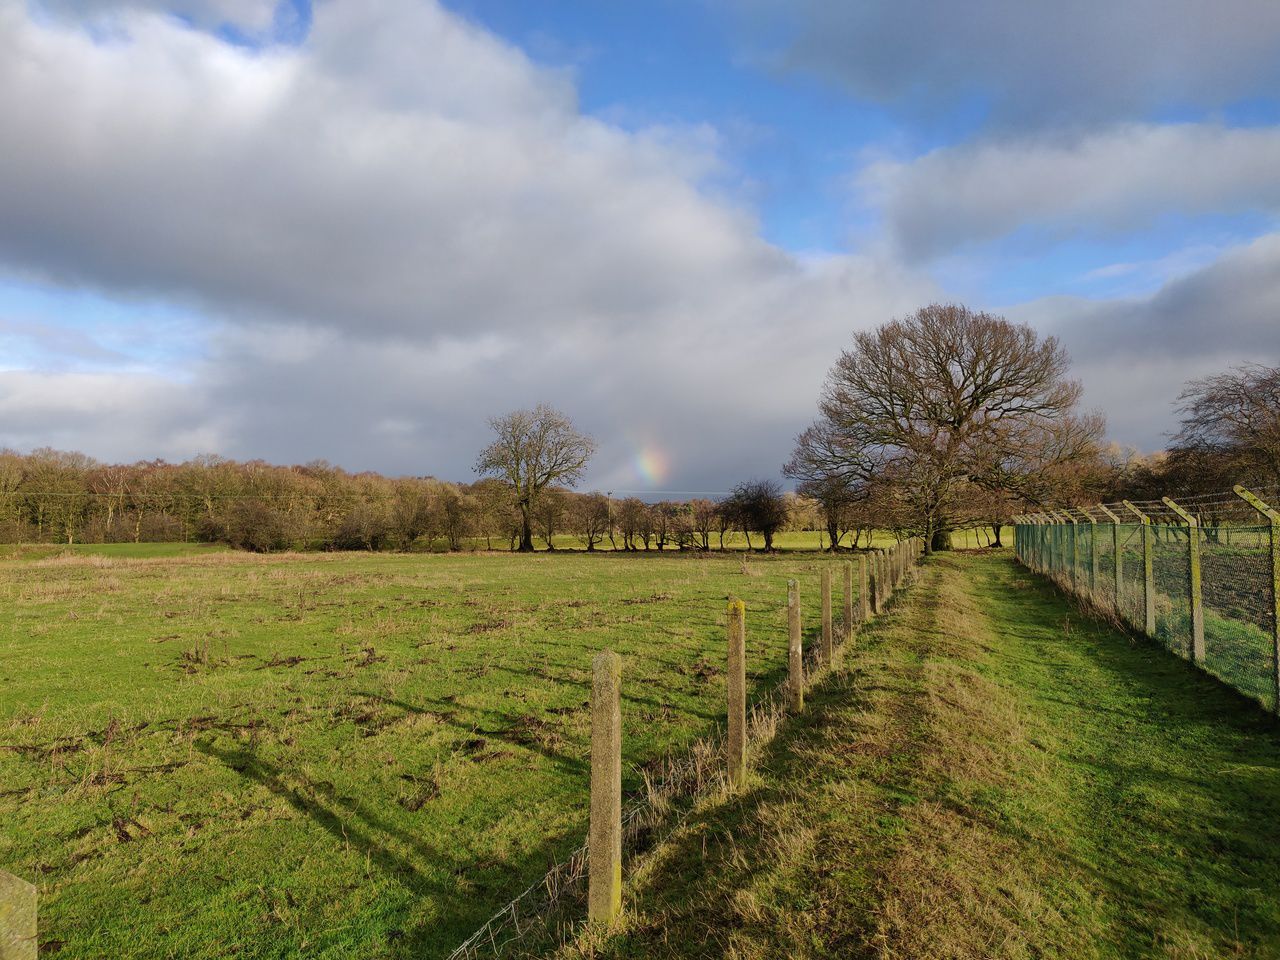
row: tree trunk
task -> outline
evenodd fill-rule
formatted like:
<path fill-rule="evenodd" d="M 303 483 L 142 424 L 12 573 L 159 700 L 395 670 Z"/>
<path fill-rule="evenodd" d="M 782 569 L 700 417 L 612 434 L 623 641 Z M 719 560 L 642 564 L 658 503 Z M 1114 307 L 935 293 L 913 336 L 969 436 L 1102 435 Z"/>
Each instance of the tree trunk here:
<path fill-rule="evenodd" d="M 535 550 L 532 539 L 532 531 L 528 508 L 526 504 L 521 504 L 520 507 L 522 515 L 520 541 L 518 548 L 518 552 L 532 552 Z"/>
<path fill-rule="evenodd" d="M 930 552 L 951 550 L 951 546 L 950 531 L 945 526 L 941 526 L 934 530 L 930 539 Z"/>
<path fill-rule="evenodd" d="M 995 548 L 1002 548 L 1001 534 L 1002 524 L 998 522 L 992 525 L 994 536 L 994 541 L 992 545 Z"/>

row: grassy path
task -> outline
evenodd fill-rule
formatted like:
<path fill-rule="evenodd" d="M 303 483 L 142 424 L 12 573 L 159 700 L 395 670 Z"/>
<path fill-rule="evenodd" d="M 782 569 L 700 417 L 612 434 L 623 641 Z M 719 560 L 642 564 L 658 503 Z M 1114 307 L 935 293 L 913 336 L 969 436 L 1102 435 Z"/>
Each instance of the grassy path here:
<path fill-rule="evenodd" d="M 808 708 L 757 759 L 745 790 L 709 801 L 643 863 L 632 885 L 622 930 L 561 951 L 598 957 L 1073 957 L 1280 957 L 1280 728 L 1253 706 L 1159 649 L 1082 617 L 1053 590 L 1002 556 L 972 554 L 938 558 L 922 569 L 920 581 L 847 653 L 844 667 L 814 692 Z"/>

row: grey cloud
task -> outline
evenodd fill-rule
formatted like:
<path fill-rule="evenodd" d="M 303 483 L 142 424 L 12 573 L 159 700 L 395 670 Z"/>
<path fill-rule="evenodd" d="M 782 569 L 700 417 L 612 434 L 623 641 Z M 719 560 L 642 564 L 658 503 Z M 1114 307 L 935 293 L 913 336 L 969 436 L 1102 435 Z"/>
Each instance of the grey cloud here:
<path fill-rule="evenodd" d="M 1079 0 L 1069 3 L 1030 3 L 1025 0 L 862 0 L 853 4 L 815 0 L 737 0 L 732 6 L 745 13 L 753 36 L 786 37 L 784 48 L 773 52 L 781 65 L 822 75 L 861 97 L 938 112 L 977 101 L 989 103 L 995 120 L 1004 125 L 1038 127 L 1135 117 L 1166 106 L 1213 108 L 1251 95 L 1273 96 L 1280 79 L 1280 6 L 1269 0 Z"/>
<path fill-rule="evenodd" d="M 1121 125 L 1079 136 L 1040 137 L 986 141 L 940 149 L 907 163 L 884 160 L 869 163 L 856 178 L 866 200 L 882 212 L 890 235 L 902 253 L 911 258 L 926 258 L 1006 235 L 1027 225 L 1052 235 L 1079 232 L 1098 234 L 1123 233 L 1148 227 L 1164 215 L 1280 211 L 1280 127 L 1235 129 L 1209 124 L 1151 125 Z"/>
<path fill-rule="evenodd" d="M 1273 234 L 1232 250 L 1208 266 L 1170 282 L 1149 297 L 1110 301 L 1057 297 L 1017 306 L 1006 313 L 1010 318 L 1028 322 L 1044 332 L 1058 335 L 1071 353 L 1086 390 L 1085 402 L 1107 412 L 1113 438 L 1148 449 L 1160 448 L 1176 420 L 1172 405 L 1187 380 L 1247 362 L 1280 364 L 1280 234 Z"/>

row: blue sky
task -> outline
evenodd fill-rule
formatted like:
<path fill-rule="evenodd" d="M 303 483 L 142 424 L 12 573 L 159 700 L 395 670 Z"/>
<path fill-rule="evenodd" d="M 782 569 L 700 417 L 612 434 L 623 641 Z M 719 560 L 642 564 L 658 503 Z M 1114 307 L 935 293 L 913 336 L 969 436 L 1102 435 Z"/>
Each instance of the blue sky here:
<path fill-rule="evenodd" d="M 821 378 L 852 334 L 939 298 L 999 311 L 1061 338 L 1075 356 L 1087 403 L 1107 414 L 1115 441 L 1156 450 L 1173 424 L 1172 401 L 1185 380 L 1249 360 L 1280 363 L 1280 7 L 1262 0 L 1141 0 L 1042 7 L 1005 0 L 826 3 L 815 0 L 704 0 L 654 3 L 451 0 L 0 0 L 0 125 L 12 137 L 0 184 L 0 445 L 75 447 L 103 459 L 181 458 L 202 452 L 466 478 L 491 414 L 545 400 L 561 405 L 602 440 L 590 484 L 620 489 L 718 489 L 747 474 L 773 476 L 812 413 Z"/>

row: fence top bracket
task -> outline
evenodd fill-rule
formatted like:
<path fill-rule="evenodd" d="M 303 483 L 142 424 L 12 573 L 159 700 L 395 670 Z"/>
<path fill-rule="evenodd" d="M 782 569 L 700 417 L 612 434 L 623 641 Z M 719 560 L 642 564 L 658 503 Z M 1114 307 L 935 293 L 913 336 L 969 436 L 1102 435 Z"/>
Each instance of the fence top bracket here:
<path fill-rule="evenodd" d="M 1199 527 L 1199 521 L 1195 516 L 1168 497 L 1163 497 L 1162 502 L 1172 510 L 1190 527 Z"/>
<path fill-rule="evenodd" d="M 1119 525 L 1121 522 L 1120 518 L 1104 504 L 1099 503 L 1096 508 L 1101 511 L 1108 517 L 1109 517 L 1114 524 Z"/>
<path fill-rule="evenodd" d="M 1137 516 L 1143 525 L 1150 525 L 1151 521 L 1149 517 L 1141 510 L 1129 501 L 1127 500 L 1121 501 L 1125 507 Z"/>
<path fill-rule="evenodd" d="M 1273 508 L 1253 493 L 1241 485 L 1237 484 L 1232 488 L 1235 493 L 1257 511 L 1267 517 L 1272 524 L 1280 524 L 1280 512 Z"/>

